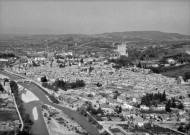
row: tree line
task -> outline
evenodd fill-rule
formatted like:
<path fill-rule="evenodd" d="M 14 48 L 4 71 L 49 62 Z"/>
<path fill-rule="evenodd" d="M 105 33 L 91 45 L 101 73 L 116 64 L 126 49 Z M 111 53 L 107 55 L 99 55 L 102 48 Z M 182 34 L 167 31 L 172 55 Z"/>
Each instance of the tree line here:
<path fill-rule="evenodd" d="M 16 56 L 12 53 L 0 53 L 0 58 L 7 58 L 14 57 Z"/>
<path fill-rule="evenodd" d="M 163 103 L 167 106 L 165 106 L 165 111 L 170 112 L 171 112 L 171 108 L 185 109 L 184 108 L 184 106 L 180 101 L 176 100 L 173 96 L 171 99 L 167 99 L 166 96 L 165 90 L 163 93 L 148 93 L 144 96 L 141 99 L 141 105 L 145 105 L 149 107 L 152 106 L 156 106 L 156 108 L 158 104 Z"/>
<path fill-rule="evenodd" d="M 57 89 L 61 89 L 67 91 L 67 89 L 70 89 L 71 87 L 71 89 L 83 87 L 86 85 L 84 81 L 82 80 L 77 79 L 75 82 L 69 82 L 57 79 L 56 79 L 54 83 L 52 84 L 48 83 L 47 81 L 42 83 L 42 86 L 49 89 L 54 90 L 56 92 L 59 90 Z"/>
<path fill-rule="evenodd" d="M 148 93 L 144 96 L 141 98 L 141 105 L 145 105 L 149 107 L 153 105 L 156 106 L 160 103 L 167 101 L 165 90 L 163 93 L 157 92 L 159 93 Z"/>
<path fill-rule="evenodd" d="M 178 128 L 179 131 L 186 133 L 189 135 L 190 133 L 190 122 L 186 124 L 183 123 L 181 124 L 180 125 Z"/>
<path fill-rule="evenodd" d="M 30 118 L 29 114 L 26 113 L 24 108 L 22 99 L 21 98 L 18 90 L 18 86 L 16 82 L 14 81 L 10 81 L 11 92 L 12 92 L 15 98 L 16 104 L 17 102 L 18 109 L 22 118 L 24 125 L 23 131 L 28 134 L 31 132 L 31 127 L 33 124 L 33 122 Z"/>

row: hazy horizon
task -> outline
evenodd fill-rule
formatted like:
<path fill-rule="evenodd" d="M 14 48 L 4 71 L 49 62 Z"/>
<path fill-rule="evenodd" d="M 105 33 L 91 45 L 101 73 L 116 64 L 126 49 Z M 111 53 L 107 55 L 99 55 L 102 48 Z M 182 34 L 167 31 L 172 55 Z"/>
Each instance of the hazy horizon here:
<path fill-rule="evenodd" d="M 3 0 L 5 1 L 0 1 L 0 33 L 9 34 L 51 34 L 55 35 L 64 34 L 96 34 L 113 32 L 134 31 L 158 31 L 172 33 L 177 33 L 181 34 L 190 35 L 190 1 L 186 0 L 176 1 L 177 0 L 157 1 L 152 1 L 148 0 L 138 1 L 139 0 L 131 1 L 107 1 L 109 0 L 101 1 L 76 1 L 78 0 L 72 1 L 31 1 L 33 0 L 25 1 L 20 0 L 12 1 L 7 1 Z"/>

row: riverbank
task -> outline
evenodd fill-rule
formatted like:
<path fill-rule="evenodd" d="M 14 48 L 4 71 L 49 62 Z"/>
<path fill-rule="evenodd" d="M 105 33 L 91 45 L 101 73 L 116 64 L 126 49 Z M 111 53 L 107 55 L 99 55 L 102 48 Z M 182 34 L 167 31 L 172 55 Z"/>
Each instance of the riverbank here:
<path fill-rule="evenodd" d="M 44 119 L 50 135 L 79 135 L 83 134 L 83 135 L 87 134 L 87 131 L 83 129 L 80 125 L 73 120 L 60 110 L 53 107 L 49 105 L 43 105 L 43 109 L 42 111 Z"/>
<path fill-rule="evenodd" d="M 19 84 L 31 91 L 40 99 L 38 102 L 40 101 L 41 102 L 36 104 L 40 104 L 42 102 L 49 105 L 53 106 L 61 110 L 65 113 L 71 118 L 73 118 L 76 122 L 87 130 L 89 134 L 94 135 L 99 135 L 99 133 L 97 129 L 82 116 L 77 112 L 64 107 L 62 107 L 58 105 L 54 104 L 48 100 L 44 93 L 43 93 L 41 89 L 34 84 L 30 83 L 25 83 L 21 82 Z M 32 131 L 33 132 L 37 135 L 47 135 L 48 133 L 46 126 L 41 113 L 39 115 L 39 119 L 43 119 L 42 120 L 34 121 L 34 123 Z M 12 79 L 16 78 L 20 79 L 21 78 L 16 76 L 18 75 L 9 73 L 2 71 L 0 71 L 3 75 L 6 75 L 10 77 L 10 79 Z M 32 117 L 32 114 L 30 113 L 29 112 L 32 112 L 31 108 L 34 105 L 30 104 L 34 102 L 29 102 L 25 107 L 29 114 L 31 114 L 30 116 Z M 41 131 L 44 130 L 43 132 Z M 39 107 L 38 109 L 40 109 Z"/>
<path fill-rule="evenodd" d="M 26 89 L 23 89 L 24 93 L 22 93 L 21 98 L 24 103 L 26 103 L 34 101 L 38 101 L 40 99 L 36 96 L 30 91 Z"/>
<path fill-rule="evenodd" d="M 68 109 L 76 111 L 77 109 L 76 107 L 72 107 L 74 106 L 70 104 L 63 101 L 59 100 L 57 93 L 51 90 L 49 90 L 49 89 L 42 86 L 41 83 L 37 82 L 34 80 L 30 78 L 31 79 L 31 83 L 32 83 L 37 86 L 38 86 L 41 91 L 42 89 L 42 91 L 45 95 L 49 101 L 61 106 L 61 107 L 68 108 Z M 25 79 L 29 79 L 28 76 L 21 75 L 17 73 L 16 73 L 13 71 L 9 70 L 5 70 L 5 72 L 12 74 L 10 75 L 18 76 Z"/>

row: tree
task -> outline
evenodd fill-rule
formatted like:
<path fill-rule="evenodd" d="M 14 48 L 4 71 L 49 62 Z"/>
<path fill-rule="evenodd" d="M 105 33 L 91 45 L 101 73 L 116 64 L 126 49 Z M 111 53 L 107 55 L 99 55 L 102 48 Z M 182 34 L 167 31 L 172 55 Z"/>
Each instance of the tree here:
<path fill-rule="evenodd" d="M 2 86 L 0 82 L 0 91 L 3 92 L 4 90 L 3 86 Z"/>
<path fill-rule="evenodd" d="M 42 77 L 41 78 L 41 82 L 47 82 L 48 81 L 46 77 L 46 76 Z"/>
<path fill-rule="evenodd" d="M 19 131 L 17 135 L 30 135 L 28 132 L 24 131 Z"/>
<path fill-rule="evenodd" d="M 171 99 L 171 107 L 176 108 L 175 98 L 173 96 Z"/>
<path fill-rule="evenodd" d="M 137 66 L 137 67 L 142 68 L 141 63 L 140 61 Z"/>
<path fill-rule="evenodd" d="M 162 96 L 162 101 L 166 101 L 167 99 L 166 98 L 166 94 L 165 89 Z"/>
<path fill-rule="evenodd" d="M 99 82 L 97 83 L 96 84 L 97 87 L 101 87 L 103 85 L 101 84 Z"/>
<path fill-rule="evenodd" d="M 101 108 L 99 107 L 97 110 L 98 115 L 99 113 L 103 114 L 103 112 Z"/>
<path fill-rule="evenodd" d="M 178 109 L 182 109 L 183 111 L 184 107 L 183 102 L 182 104 L 181 102 L 178 106 Z"/>
<path fill-rule="evenodd" d="M 92 94 L 88 94 L 87 97 L 93 97 L 93 95 Z"/>
<path fill-rule="evenodd" d="M 165 109 L 167 112 L 171 112 L 171 108 L 170 110 L 171 106 L 171 100 L 168 100 L 168 103 L 167 101 Z"/>
<path fill-rule="evenodd" d="M 119 113 L 123 112 L 122 111 L 122 107 L 120 105 L 118 112 Z"/>
<path fill-rule="evenodd" d="M 18 86 L 16 82 L 15 81 L 11 81 L 10 84 L 12 94 L 13 93 L 17 95 L 18 95 Z"/>
<path fill-rule="evenodd" d="M 183 125 L 181 123 L 178 129 L 178 131 L 185 132 L 185 129 Z"/>
<path fill-rule="evenodd" d="M 190 72 L 185 72 L 184 75 L 184 77 L 183 77 L 186 82 L 189 78 L 190 80 Z"/>
<path fill-rule="evenodd" d="M 9 79 L 5 78 L 4 81 L 4 85 L 5 87 L 5 82 L 9 82 Z"/>
<path fill-rule="evenodd" d="M 82 59 L 81 57 L 80 62 L 83 63 L 83 58 Z"/>

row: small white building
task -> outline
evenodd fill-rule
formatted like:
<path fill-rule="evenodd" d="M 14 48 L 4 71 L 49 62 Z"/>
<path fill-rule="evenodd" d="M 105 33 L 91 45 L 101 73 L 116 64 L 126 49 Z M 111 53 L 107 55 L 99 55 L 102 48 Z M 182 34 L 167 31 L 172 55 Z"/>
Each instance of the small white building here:
<path fill-rule="evenodd" d="M 122 106 L 123 109 L 130 109 L 130 110 L 134 107 L 126 103 L 125 102 Z"/>
<path fill-rule="evenodd" d="M 173 58 L 169 58 L 165 61 L 167 61 L 167 63 L 171 64 L 175 64 L 176 62 Z"/>
<path fill-rule="evenodd" d="M 140 109 L 145 110 L 149 110 L 150 108 L 148 106 L 144 105 L 140 105 Z"/>
<path fill-rule="evenodd" d="M 29 54 L 29 56 L 28 57 L 32 59 L 30 60 L 41 61 L 46 59 L 44 55 L 42 54 Z"/>
<path fill-rule="evenodd" d="M 135 116 L 134 123 L 140 127 L 144 126 L 144 121 L 142 117 L 137 116 L 136 118 Z"/>
<path fill-rule="evenodd" d="M 105 98 L 103 98 L 98 101 L 103 104 L 103 103 L 107 103 L 107 99 Z"/>
<path fill-rule="evenodd" d="M 9 95 L 8 97 L 8 93 L 0 93 L 0 99 L 5 99 L 3 100 L 8 99 Z"/>
<path fill-rule="evenodd" d="M 164 104 L 158 104 L 157 106 L 157 110 L 165 110 L 165 106 L 167 105 Z"/>
<path fill-rule="evenodd" d="M 118 102 L 123 103 L 126 101 L 125 97 L 123 96 L 118 96 L 117 99 Z"/>
<path fill-rule="evenodd" d="M 132 98 L 132 102 L 135 103 L 137 102 L 137 99 L 136 98 Z"/>
<path fill-rule="evenodd" d="M 185 98 L 183 101 L 184 107 L 189 110 L 190 108 L 190 98 Z"/>
<path fill-rule="evenodd" d="M 104 103 L 105 104 L 100 104 L 100 108 L 103 110 L 104 114 L 113 114 L 114 113 L 114 109 L 110 108 L 110 106 L 109 105 Z"/>

